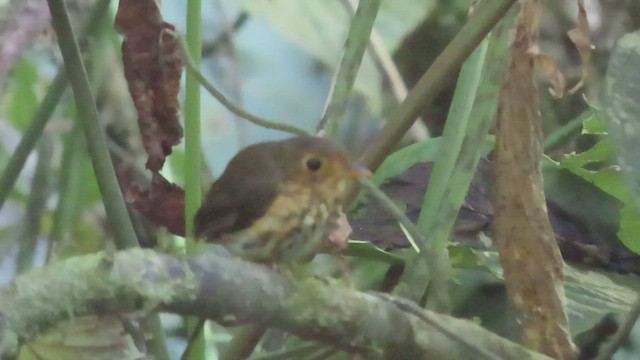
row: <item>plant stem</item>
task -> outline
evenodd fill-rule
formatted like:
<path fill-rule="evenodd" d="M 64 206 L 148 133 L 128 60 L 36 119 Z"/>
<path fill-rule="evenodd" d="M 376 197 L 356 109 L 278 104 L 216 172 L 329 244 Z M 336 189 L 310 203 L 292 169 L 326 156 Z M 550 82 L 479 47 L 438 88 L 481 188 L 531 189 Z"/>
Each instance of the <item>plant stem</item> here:
<path fill-rule="evenodd" d="M 185 56 L 185 66 L 189 74 L 196 78 L 205 89 L 228 110 L 237 116 L 245 119 L 252 123 L 265 128 L 282 131 L 300 136 L 310 135 L 307 131 L 297 128 L 297 127 L 262 118 L 250 113 L 247 111 L 236 105 L 210 83 L 202 74 L 195 65 L 190 55 L 191 51 L 180 36 L 177 36 Z"/>
<path fill-rule="evenodd" d="M 110 228 L 113 234 L 116 246 L 120 249 L 137 246 L 138 242 L 118 183 L 110 156 L 108 151 L 106 137 L 98 119 L 98 113 L 76 39 L 71 26 L 66 5 L 64 0 L 47 0 L 52 19 L 52 24 L 56 34 L 64 62 L 64 67 L 73 91 L 78 114 L 87 144 L 89 154 L 102 198 Z M 167 349 L 155 348 L 155 359 L 168 359 Z M 154 336 L 164 336 L 159 318 L 155 322 Z M 159 317 L 155 313 L 149 317 Z"/>
<path fill-rule="evenodd" d="M 69 21 L 66 5 L 63 0 L 47 0 L 52 17 L 52 23 L 57 36 L 64 62 L 64 66 L 73 91 L 77 110 L 88 146 L 89 153 L 99 186 L 111 230 L 114 235 L 115 241 L 118 248 L 124 248 L 136 246 L 137 242 L 115 174 L 107 147 L 105 135 L 100 125 L 97 111 L 86 73 L 85 67 L 80 55 L 79 49 Z"/>
<path fill-rule="evenodd" d="M 49 242 L 47 260 L 51 255 L 55 244 L 61 244 L 65 235 L 71 227 L 77 214 L 77 208 L 81 195 L 78 190 L 81 186 L 82 177 L 81 168 L 82 162 L 84 158 L 84 143 L 79 125 L 79 119 L 72 130 L 67 136 L 64 146 L 60 175 L 58 183 L 58 192 L 59 198 L 53 221 L 53 226 L 49 238 Z"/>
<path fill-rule="evenodd" d="M 201 115 L 200 92 L 200 84 L 192 72 L 187 72 L 185 86 L 184 120 L 185 126 L 185 167 L 184 171 L 185 201 L 185 233 L 187 239 L 193 239 L 193 220 L 201 204 L 201 188 L 200 184 L 201 162 L 201 128 L 200 119 Z M 202 47 L 201 42 L 201 0 L 187 0 L 187 27 L 186 40 L 189 51 L 188 55 L 189 61 L 196 71 L 200 69 Z M 205 359 L 206 355 L 204 332 L 200 332 L 198 336 L 193 340 L 193 344 L 188 345 L 192 347 L 187 359 Z M 196 318 L 187 318 L 186 324 L 189 331 L 196 331 L 200 321 Z"/>
<path fill-rule="evenodd" d="M 451 273 L 448 255 L 447 244 L 459 210 L 464 201 L 464 197 L 455 203 L 448 202 L 445 195 L 454 184 L 452 180 L 456 166 L 460 160 L 463 142 L 466 137 L 473 107 L 483 71 L 489 41 L 485 40 L 471 55 L 462 66 L 453 98 L 432 172 L 429 181 L 429 187 L 425 195 L 417 225 L 422 234 L 429 234 L 431 241 L 421 246 L 430 249 L 433 255 L 429 258 L 409 260 L 427 266 L 415 267 L 413 273 L 404 275 L 413 279 L 401 293 L 417 301 L 423 296 L 426 284 L 430 289 L 428 306 L 433 309 L 444 312 L 448 310 L 450 302 L 448 285 Z M 470 152 L 478 157 L 481 142 Z M 420 275 L 424 276 L 427 281 L 416 278 Z M 486 133 L 480 138 L 484 139 Z M 467 182 L 465 190 L 469 186 Z"/>
<path fill-rule="evenodd" d="M 373 171 L 378 167 L 393 148 L 411 126 L 421 111 L 433 101 L 444 85 L 453 75 L 468 56 L 513 4 L 516 0 L 485 0 L 477 7 L 474 14 L 423 75 L 415 86 L 379 132 L 377 138 L 368 147 L 362 157 L 364 165 Z"/>
<path fill-rule="evenodd" d="M 372 28 L 382 0 L 361 0 L 352 21 L 347 37 L 341 62 L 333 82 L 333 86 L 330 92 L 322 119 L 318 127 L 318 131 L 325 129 L 328 137 L 333 138 L 337 137 L 339 122 L 344 115 L 349 96 L 355 82 L 356 78 L 362 59 L 371 35 Z"/>
<path fill-rule="evenodd" d="M 185 136 L 185 167 L 184 171 L 185 203 L 186 237 L 191 238 L 193 234 L 193 219 L 201 203 L 200 173 L 201 165 L 200 112 L 200 84 L 191 72 L 187 72 L 186 77 L 184 110 Z M 187 30 L 186 39 L 192 64 L 195 68 L 199 70 L 201 59 L 201 40 L 200 36 L 201 26 L 201 0 L 187 0 Z"/>
<path fill-rule="evenodd" d="M 45 126 L 63 95 L 67 85 L 67 78 L 64 71 L 60 69 L 51 84 L 45 97 L 38 108 L 28 128 L 23 135 L 19 143 L 2 174 L 0 181 L 0 208 L 1 210 L 22 169 L 28 156 L 33 149 Z M 99 0 L 94 6 L 91 14 L 82 28 L 82 35 L 81 42 L 89 34 L 95 31 L 100 19 L 104 14 L 111 0 Z"/>
<path fill-rule="evenodd" d="M 371 36 L 369 40 L 368 49 L 368 53 L 386 82 L 389 85 L 390 91 L 399 104 L 407 97 L 408 90 L 398 68 L 394 62 L 389 52 L 386 48 L 382 38 L 378 31 L 374 27 L 371 32 Z M 428 129 L 422 120 L 418 118 L 409 131 L 409 134 L 413 140 L 418 141 L 426 140 L 431 137 Z M 357 4 L 356 0 L 340 0 L 351 17 L 355 15 Z"/>
<path fill-rule="evenodd" d="M 49 189 L 50 167 L 52 152 L 52 144 L 51 140 L 47 135 L 41 138 L 38 150 L 38 160 L 31 184 L 31 191 L 25 214 L 22 231 L 19 241 L 19 248 L 16 266 L 16 273 L 20 274 L 31 269 L 33 265 L 34 254 L 41 227 L 41 221 L 49 194 Z"/>

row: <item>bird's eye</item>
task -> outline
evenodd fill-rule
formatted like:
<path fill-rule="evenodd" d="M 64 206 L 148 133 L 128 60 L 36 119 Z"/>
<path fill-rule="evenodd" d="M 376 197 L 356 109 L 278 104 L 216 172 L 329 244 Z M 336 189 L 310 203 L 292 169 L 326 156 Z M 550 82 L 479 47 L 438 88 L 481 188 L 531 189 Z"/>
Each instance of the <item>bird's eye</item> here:
<path fill-rule="evenodd" d="M 316 171 L 320 169 L 322 165 L 322 161 L 316 158 L 311 158 L 306 161 L 306 165 L 309 170 L 312 171 Z"/>

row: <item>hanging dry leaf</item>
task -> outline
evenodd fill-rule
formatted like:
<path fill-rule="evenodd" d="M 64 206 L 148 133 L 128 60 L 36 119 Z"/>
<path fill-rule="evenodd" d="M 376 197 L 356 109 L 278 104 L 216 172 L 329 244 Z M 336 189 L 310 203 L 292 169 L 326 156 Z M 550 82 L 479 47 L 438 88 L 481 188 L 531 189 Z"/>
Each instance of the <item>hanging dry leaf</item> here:
<path fill-rule="evenodd" d="M 579 90 L 585 83 L 589 76 L 590 62 L 593 49 L 590 33 L 589 24 L 584 4 L 584 0 L 577 0 L 578 10 L 578 23 L 576 27 L 568 31 L 567 34 L 576 47 L 580 55 L 582 66 L 582 71 L 581 80 L 568 92 L 572 94 Z"/>
<path fill-rule="evenodd" d="M 539 23 L 541 8 L 541 0 L 521 0 L 521 8 L 515 31 L 515 39 L 510 49 L 507 70 L 500 94 L 495 152 L 494 238 L 504 271 L 505 283 L 510 297 L 519 312 L 522 326 L 524 344 L 532 349 L 546 354 L 556 359 L 575 359 L 577 354 L 568 329 L 568 317 L 564 306 L 566 301 L 563 284 L 563 263 L 547 213 L 540 164 L 542 151 L 540 141 L 542 126 L 538 104 L 538 94 L 534 79 L 534 68 L 530 52 L 538 40 Z"/>
<path fill-rule="evenodd" d="M 115 27 L 125 38 L 122 45 L 123 61 L 125 73 L 132 98 L 138 113 L 138 121 L 143 143 L 148 155 L 147 168 L 156 173 L 161 169 L 173 146 L 179 143 L 182 137 L 182 128 L 179 122 L 178 111 L 179 107 L 178 98 L 182 68 L 182 59 L 179 44 L 173 32 L 174 26 L 163 21 L 156 3 L 152 0 L 121 0 L 115 22 Z"/>
<path fill-rule="evenodd" d="M 563 98 L 566 86 L 566 81 L 554 58 L 547 54 L 542 52 L 537 44 L 532 45 L 527 52 L 527 53 L 533 57 L 537 66 L 542 69 L 551 84 L 549 91 L 551 95 L 557 98 Z"/>
<path fill-rule="evenodd" d="M 125 189 L 125 197 L 128 203 L 129 203 L 146 218 L 155 224 L 166 228 L 170 233 L 180 236 L 184 236 L 185 232 L 184 201 L 184 192 L 178 185 L 171 183 L 159 174 L 154 174 L 151 185 L 150 190 L 141 190 L 137 185 L 133 185 Z"/>

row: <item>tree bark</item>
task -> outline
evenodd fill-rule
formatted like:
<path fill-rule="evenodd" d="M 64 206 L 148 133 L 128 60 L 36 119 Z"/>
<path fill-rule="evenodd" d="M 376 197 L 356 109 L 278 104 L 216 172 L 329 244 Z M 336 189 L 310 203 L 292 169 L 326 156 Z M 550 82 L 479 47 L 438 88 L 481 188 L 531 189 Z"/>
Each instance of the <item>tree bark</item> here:
<path fill-rule="evenodd" d="M 549 359 L 493 334 L 472 322 L 420 310 L 407 311 L 385 296 L 359 292 L 337 282 L 310 277 L 295 281 L 290 276 L 281 274 L 265 267 L 209 251 L 193 258 L 181 259 L 150 250 L 132 249 L 110 254 L 102 253 L 71 258 L 19 276 L 9 285 L 0 289 L 0 357 L 16 354 L 18 341 L 28 339 L 62 321 L 89 314 L 121 313 L 136 311 L 165 311 L 208 318 L 229 320 L 231 315 L 236 321 L 262 324 L 281 329 L 306 339 L 316 340 L 347 351 L 362 353 L 369 358 L 416 358 L 459 359 L 482 358 L 474 348 L 489 352 L 501 359 Z"/>

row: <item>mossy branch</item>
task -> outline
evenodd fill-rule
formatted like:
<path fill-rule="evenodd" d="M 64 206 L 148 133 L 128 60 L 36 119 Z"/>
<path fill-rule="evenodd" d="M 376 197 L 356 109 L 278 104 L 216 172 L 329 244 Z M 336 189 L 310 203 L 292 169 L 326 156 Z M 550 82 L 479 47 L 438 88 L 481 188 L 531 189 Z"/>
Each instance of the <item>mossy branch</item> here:
<path fill-rule="evenodd" d="M 150 250 L 130 249 L 111 254 L 102 253 L 71 258 L 19 276 L 9 285 L 0 289 L 0 357 L 15 354 L 19 340 L 28 339 L 59 322 L 75 317 L 103 312 L 107 309 L 117 312 L 148 311 L 158 310 L 217 319 L 233 317 L 240 322 L 264 324 L 292 333 L 303 338 L 322 342 L 339 349 L 365 354 L 367 357 L 460 359 L 477 358 L 478 353 L 458 340 L 462 338 L 472 341 L 474 346 L 502 358 L 517 359 L 548 359 L 485 330 L 475 323 L 425 311 L 426 316 L 448 326 L 448 334 L 412 312 L 404 310 L 388 299 L 377 294 L 358 292 L 339 283 L 331 283 L 312 277 L 297 282 L 262 266 L 208 251 L 189 259 L 177 258 Z"/>

